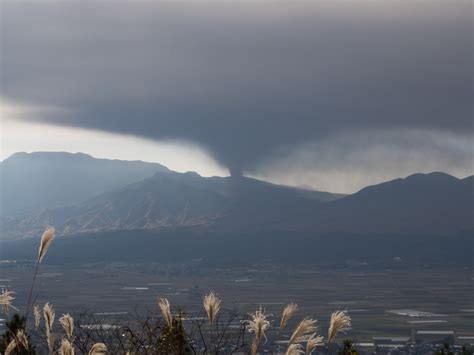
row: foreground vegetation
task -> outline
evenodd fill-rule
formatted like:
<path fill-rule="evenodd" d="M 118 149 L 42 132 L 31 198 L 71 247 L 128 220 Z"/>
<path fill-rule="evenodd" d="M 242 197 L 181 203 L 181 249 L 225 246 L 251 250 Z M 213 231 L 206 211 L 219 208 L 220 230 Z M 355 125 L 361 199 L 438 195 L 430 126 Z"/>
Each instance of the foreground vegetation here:
<path fill-rule="evenodd" d="M 113 325 L 92 325 L 86 314 L 81 316 L 77 322 L 70 314 L 63 314 L 58 320 L 59 328 L 55 322 L 56 316 L 53 305 L 47 303 L 41 308 L 36 304 L 32 306 L 33 291 L 39 267 L 48 249 L 55 237 L 55 229 L 50 227 L 42 235 L 27 304 L 24 316 L 16 313 L 6 322 L 7 330 L 0 341 L 0 351 L 5 354 L 29 354 L 42 353 L 71 355 L 76 352 L 92 354 L 141 354 L 232 353 L 238 351 L 248 351 L 252 354 L 256 354 L 261 346 L 268 340 L 266 334 L 271 325 L 272 315 L 268 315 L 261 307 L 254 312 L 240 317 L 236 311 L 228 311 L 221 309 L 221 299 L 212 291 L 203 297 L 203 308 L 206 318 L 193 317 L 180 310 L 173 312 L 169 300 L 165 298 L 159 298 L 156 303 L 160 315 L 150 314 L 143 320 L 138 319 L 131 324 Z M 298 323 L 287 342 L 286 354 L 311 354 L 319 346 L 324 346 L 324 337 L 318 334 L 317 319 L 305 318 Z M 345 311 L 337 311 L 332 314 L 327 336 L 326 343 L 330 344 L 338 333 L 345 331 L 351 326 L 351 319 Z M 290 303 L 283 309 L 279 321 L 278 330 L 283 330 L 299 308 L 296 303 Z M 19 311 L 13 304 L 15 298 L 12 291 L 4 291 L 0 296 L 0 304 L 6 317 L 11 309 Z M 250 337 L 246 337 L 246 333 L 251 333 Z M 34 319 L 29 318 L 31 312 Z"/>
<path fill-rule="evenodd" d="M 248 314 L 242 314 L 238 310 L 225 308 L 223 302 L 215 292 L 211 291 L 202 298 L 202 311 L 198 314 L 189 314 L 184 310 L 172 307 L 168 298 L 157 298 L 155 310 L 144 315 L 137 315 L 135 319 L 113 324 L 105 324 L 92 313 L 66 314 L 56 317 L 54 306 L 48 303 L 43 305 L 35 304 L 34 289 L 37 273 L 43 259 L 55 236 L 54 229 L 48 228 L 42 236 L 26 308 L 22 313 L 14 304 L 14 293 L 5 290 L 0 296 L 0 302 L 7 319 L 7 329 L 0 340 L 0 353 L 11 354 L 170 354 L 224 354 L 242 352 L 254 354 L 267 350 L 290 354 L 333 353 L 336 348 L 343 354 L 358 354 L 352 342 L 347 339 L 340 346 L 335 346 L 335 337 L 351 327 L 351 319 L 345 311 L 336 311 L 332 313 L 329 328 L 321 334 L 316 320 L 310 317 L 299 319 L 294 329 L 289 329 L 289 319 L 297 320 L 298 304 L 290 303 L 275 315 L 269 314 L 261 307 Z M 448 347 L 443 347 L 439 353 L 446 354 L 452 353 Z M 284 337 L 283 331 L 288 331 L 292 331 L 290 337 Z M 267 344 L 267 334 L 270 340 Z"/>

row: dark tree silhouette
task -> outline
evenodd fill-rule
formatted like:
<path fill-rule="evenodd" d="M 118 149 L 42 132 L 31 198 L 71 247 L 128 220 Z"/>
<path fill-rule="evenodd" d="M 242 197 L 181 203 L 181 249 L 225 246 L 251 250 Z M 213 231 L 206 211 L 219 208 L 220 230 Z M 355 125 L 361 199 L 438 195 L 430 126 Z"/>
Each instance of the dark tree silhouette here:
<path fill-rule="evenodd" d="M 14 339 L 16 334 L 17 334 L 18 330 L 24 330 L 25 332 L 26 321 L 25 317 L 18 314 L 14 314 L 9 321 L 6 321 L 5 326 L 6 324 L 6 329 L 2 336 L 0 340 L 0 353 L 4 353 L 9 343 Z M 36 354 L 33 345 L 32 345 L 28 335 L 27 335 L 30 346 L 30 350 L 26 350 L 23 346 L 19 345 L 14 351 L 13 354 L 21 355 L 25 355 Z"/>
<path fill-rule="evenodd" d="M 356 355 L 358 354 L 356 349 L 355 349 L 353 345 L 353 341 L 350 339 L 345 339 L 343 342 L 343 350 L 338 353 L 341 355 Z"/>

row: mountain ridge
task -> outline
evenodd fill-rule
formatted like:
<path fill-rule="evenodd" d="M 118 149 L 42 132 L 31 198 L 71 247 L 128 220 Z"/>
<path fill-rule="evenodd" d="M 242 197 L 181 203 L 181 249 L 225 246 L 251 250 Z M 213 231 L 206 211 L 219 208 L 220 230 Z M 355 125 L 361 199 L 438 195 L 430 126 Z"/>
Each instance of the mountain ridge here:
<path fill-rule="evenodd" d="M 270 230 L 287 233 L 315 233 L 408 234 L 448 234 L 471 229 L 473 225 L 471 218 L 473 210 L 473 176 L 460 179 L 442 172 L 419 173 L 366 187 L 351 195 L 343 195 L 279 185 L 247 177 L 203 177 L 194 172 L 178 173 L 165 168 L 139 180 L 98 194 L 78 203 L 46 209 L 18 218 L 2 218 L 2 238 L 7 239 L 23 238 L 38 235 L 46 225 L 54 225 L 61 235 L 71 235 L 129 230 L 149 230 L 158 232 L 170 228 L 212 229 L 224 232 Z"/>
<path fill-rule="evenodd" d="M 54 152 L 35 152 L 31 153 L 17 152 L 0 162 L 0 215 L 7 217 L 25 216 L 39 210 L 46 208 L 63 207 L 84 201 L 98 194 L 147 177 L 158 171 L 166 171 L 170 170 L 161 164 L 136 161 L 101 159 L 82 153 Z"/>

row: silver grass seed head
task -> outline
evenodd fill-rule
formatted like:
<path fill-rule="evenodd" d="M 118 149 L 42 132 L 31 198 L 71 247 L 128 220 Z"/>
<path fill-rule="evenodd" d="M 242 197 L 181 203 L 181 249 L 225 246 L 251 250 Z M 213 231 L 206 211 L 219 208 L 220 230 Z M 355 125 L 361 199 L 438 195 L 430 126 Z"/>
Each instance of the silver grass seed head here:
<path fill-rule="evenodd" d="M 55 231 L 54 227 L 47 227 L 45 231 L 44 231 L 42 235 L 38 252 L 38 262 L 41 262 L 46 253 L 48 249 L 55 237 Z"/>

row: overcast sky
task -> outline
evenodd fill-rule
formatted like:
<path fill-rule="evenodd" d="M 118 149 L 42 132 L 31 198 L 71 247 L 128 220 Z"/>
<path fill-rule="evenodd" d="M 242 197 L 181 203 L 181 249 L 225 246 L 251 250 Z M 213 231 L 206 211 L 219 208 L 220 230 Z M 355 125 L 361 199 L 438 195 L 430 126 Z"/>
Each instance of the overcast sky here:
<path fill-rule="evenodd" d="M 344 1 L 230 1 L 121 2 L 115 1 L 1 2 L 1 37 L 2 159 L 15 151 L 51 150 L 80 151 L 101 157 L 157 161 L 179 171 L 195 170 L 205 175 L 243 174 L 294 185 L 305 185 L 336 192 L 352 192 L 369 184 L 417 172 L 444 171 L 461 177 L 473 174 L 473 30 L 471 1 L 348 0 Z"/>

